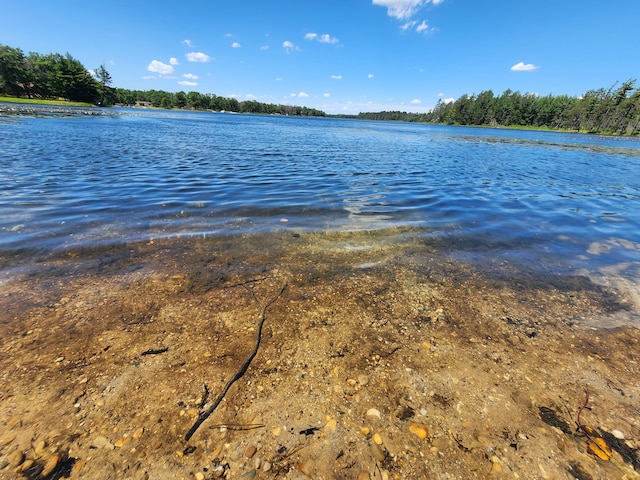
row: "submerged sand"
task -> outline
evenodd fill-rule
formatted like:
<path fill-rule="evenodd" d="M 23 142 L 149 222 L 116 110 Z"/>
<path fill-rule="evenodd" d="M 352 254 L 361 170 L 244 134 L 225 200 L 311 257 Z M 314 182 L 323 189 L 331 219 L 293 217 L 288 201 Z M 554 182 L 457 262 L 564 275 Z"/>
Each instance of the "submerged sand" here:
<path fill-rule="evenodd" d="M 167 479 L 255 478 L 322 479 L 440 478 L 602 479 L 637 478 L 640 467 L 640 332 L 635 327 L 593 328 L 600 320 L 634 308 L 624 293 L 595 284 L 585 277 L 549 273 L 541 266 L 520 266 L 498 261 L 471 264 L 451 257 L 443 246 L 411 232 L 320 234 L 283 232 L 269 235 L 173 239 L 65 252 L 22 265 L 20 259 L 4 258 L 0 295 L 0 478 Z M 265 320 L 257 356 L 189 441 L 184 438 L 202 411 L 208 408 L 252 351 L 263 312 Z M 579 421 L 613 449 L 611 460 L 599 459 L 575 423 L 589 393 Z"/>

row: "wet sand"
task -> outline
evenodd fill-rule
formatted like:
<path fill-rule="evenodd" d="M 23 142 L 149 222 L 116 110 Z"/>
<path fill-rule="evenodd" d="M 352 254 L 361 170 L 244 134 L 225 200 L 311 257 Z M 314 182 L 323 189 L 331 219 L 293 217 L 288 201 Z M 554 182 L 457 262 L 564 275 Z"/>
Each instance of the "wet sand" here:
<path fill-rule="evenodd" d="M 407 231 L 318 234 L 282 232 L 268 235 L 172 239 L 66 252 L 40 259 L 35 266 L 15 256 L 1 259 L 0 303 L 0 478 L 157 479 L 263 478 L 316 479 L 457 478 L 586 479 L 638 478 L 640 438 L 640 330 L 631 326 L 595 329 L 600 319 L 635 308 L 624 293 L 594 284 L 587 277 L 551 274 L 540 266 L 517 266 L 500 261 L 469 264 L 455 259 L 437 242 Z M 251 353 L 261 318 L 265 319 L 258 352 L 242 376 L 187 442 L 185 435 Z M 601 460 L 589 447 L 598 436 L 613 449 L 611 460 Z M 599 430 L 588 439 L 575 423 L 589 393 L 579 424 Z"/>

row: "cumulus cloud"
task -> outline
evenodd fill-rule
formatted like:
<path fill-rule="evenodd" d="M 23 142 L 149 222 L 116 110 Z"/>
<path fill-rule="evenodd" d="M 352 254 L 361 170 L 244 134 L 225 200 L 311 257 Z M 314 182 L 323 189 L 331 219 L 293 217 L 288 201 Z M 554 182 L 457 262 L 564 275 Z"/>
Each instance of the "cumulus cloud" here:
<path fill-rule="evenodd" d="M 241 45 L 237 42 L 233 42 L 231 46 L 233 47 L 231 48 L 241 48 Z"/>
<path fill-rule="evenodd" d="M 340 41 L 335 37 L 334 37 L 329 34 L 325 34 L 319 35 L 316 33 L 311 32 L 306 34 L 304 38 L 311 41 L 316 40 L 321 43 L 330 44 L 336 44 Z"/>
<path fill-rule="evenodd" d="M 187 73 L 183 74 L 183 77 L 188 78 L 186 79 L 197 80 L 199 78 L 198 75 L 197 75 L 190 73 Z"/>
<path fill-rule="evenodd" d="M 452 97 L 448 98 L 443 98 L 442 101 L 445 104 L 449 104 L 454 102 L 456 100 Z"/>
<path fill-rule="evenodd" d="M 367 78 L 371 79 L 374 78 L 374 74 L 368 74 Z"/>
<path fill-rule="evenodd" d="M 332 95 L 329 93 L 324 93 L 323 96 L 324 97 L 328 98 L 329 97 Z"/>
<path fill-rule="evenodd" d="M 536 70 L 540 67 L 539 66 L 532 64 L 526 64 L 523 62 L 519 62 L 511 67 L 510 71 L 532 71 Z"/>
<path fill-rule="evenodd" d="M 210 61 L 211 57 L 208 55 L 202 52 L 190 52 L 185 55 L 188 61 L 192 62 L 205 63 Z"/>
<path fill-rule="evenodd" d="M 179 63 L 178 59 L 174 57 L 172 57 L 171 59 L 170 57 L 169 63 L 174 66 L 178 65 Z"/>
<path fill-rule="evenodd" d="M 193 45 L 191 41 L 192 40 L 186 39 L 184 39 L 181 43 L 189 47 L 193 47 Z"/>
<path fill-rule="evenodd" d="M 179 81 L 178 84 L 185 86 L 196 86 L 198 85 L 197 82 L 188 81 L 186 80 L 182 80 L 184 81 Z"/>
<path fill-rule="evenodd" d="M 342 79 L 342 75 L 331 75 L 330 78 L 336 80 L 340 80 Z"/>
<path fill-rule="evenodd" d="M 332 44 L 336 44 L 340 41 L 335 37 L 333 37 L 328 34 L 323 34 L 318 39 L 320 43 Z"/>
<path fill-rule="evenodd" d="M 153 60 L 147 67 L 148 71 L 162 75 L 168 75 L 174 72 L 173 66 L 164 63 L 156 60 Z"/>
<path fill-rule="evenodd" d="M 290 94 L 290 97 L 294 97 L 305 98 L 309 97 L 309 94 L 305 92 L 299 92 L 298 94 L 294 93 Z"/>
<path fill-rule="evenodd" d="M 288 40 L 283 42 L 282 47 L 287 51 L 285 52 L 289 53 L 293 50 L 299 50 L 299 48 L 293 44 L 294 43 Z"/>
<path fill-rule="evenodd" d="M 432 4 L 436 6 L 442 3 L 445 0 L 372 0 L 373 5 L 376 5 L 386 7 L 388 15 L 401 20 L 405 20 L 410 18 L 416 14 L 421 9 L 428 4 Z"/>
<path fill-rule="evenodd" d="M 422 103 L 423 102 L 419 99 L 413 99 L 411 102 L 411 104 L 416 105 L 418 105 Z"/>

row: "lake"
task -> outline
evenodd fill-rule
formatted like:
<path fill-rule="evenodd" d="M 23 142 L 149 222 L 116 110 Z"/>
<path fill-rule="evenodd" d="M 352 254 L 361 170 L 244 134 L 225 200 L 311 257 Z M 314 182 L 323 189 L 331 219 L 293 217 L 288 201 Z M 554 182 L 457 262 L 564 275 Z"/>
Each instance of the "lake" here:
<path fill-rule="evenodd" d="M 502 261 L 544 269 L 548 274 L 575 273 L 586 275 L 595 282 L 625 290 L 630 300 L 640 309 L 640 139 L 564 133 L 454 127 L 327 118 L 311 118 L 129 109 L 100 110 L 46 107 L 21 107 L 5 104 L 0 109 L 0 256 L 5 258 L 4 278 L 11 274 L 14 257 L 27 264 L 32 257 L 82 248 L 177 237 L 224 235 L 237 236 L 272 233 L 373 232 L 393 229 L 431 240 L 455 259 L 480 265 L 488 261 Z M 638 323 L 638 314 L 631 311 L 621 322 Z"/>

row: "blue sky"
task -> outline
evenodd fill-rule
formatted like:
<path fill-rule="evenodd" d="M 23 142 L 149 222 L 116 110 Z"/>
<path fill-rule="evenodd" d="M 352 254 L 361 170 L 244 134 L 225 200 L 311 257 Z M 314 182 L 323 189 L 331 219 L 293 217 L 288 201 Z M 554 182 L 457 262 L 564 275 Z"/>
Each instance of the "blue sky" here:
<path fill-rule="evenodd" d="M 200 0 L 143 2 L 138 0 L 91 2 L 84 0 L 33 0 L 4 2 L 0 24 L 0 43 L 39 53 L 69 53 L 90 69 L 105 64 L 113 79 L 113 86 L 140 90 L 195 91 L 271 103 L 287 103 L 318 108 L 330 113 L 391 110 L 422 112 L 431 109 L 439 99 L 450 99 L 491 89 L 498 94 L 509 88 L 523 93 L 580 95 L 588 90 L 611 86 L 614 82 L 639 77 L 640 53 L 637 31 L 640 24 L 640 0 L 385 0 Z"/>

